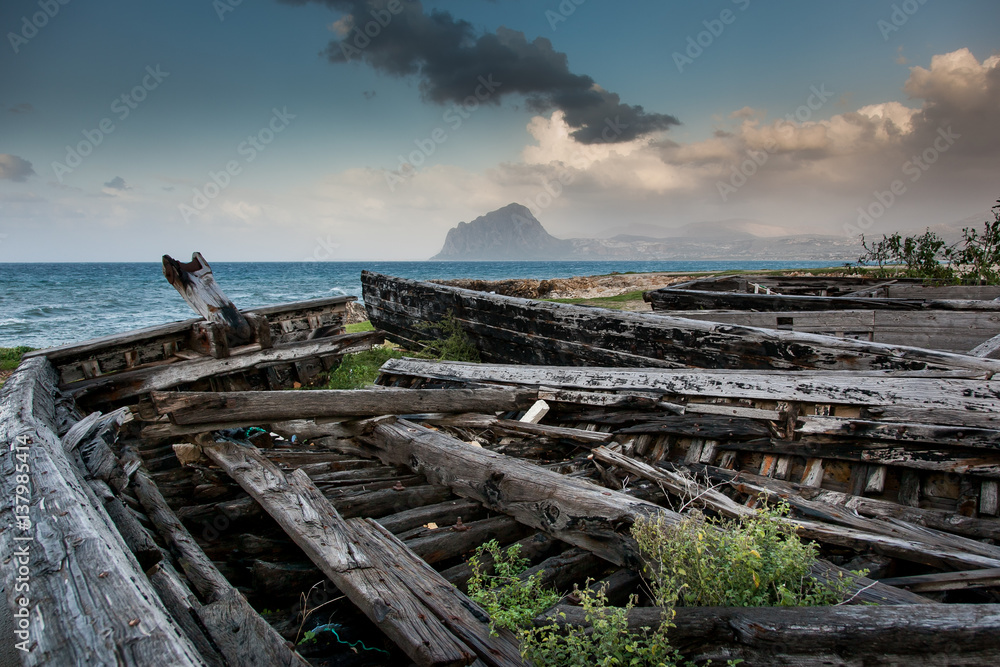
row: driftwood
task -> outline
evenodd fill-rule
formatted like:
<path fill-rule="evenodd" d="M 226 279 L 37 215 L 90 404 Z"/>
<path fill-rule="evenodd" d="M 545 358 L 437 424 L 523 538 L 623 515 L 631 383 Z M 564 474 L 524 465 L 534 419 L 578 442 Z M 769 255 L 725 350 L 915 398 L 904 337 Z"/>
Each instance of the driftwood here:
<path fill-rule="evenodd" d="M 211 268 L 200 253 L 194 252 L 190 262 L 182 263 L 164 254 L 162 260 L 164 277 L 181 295 L 194 311 L 203 317 L 207 322 L 221 326 L 223 335 L 238 342 L 249 342 L 253 336 L 254 329 L 235 305 L 223 292 L 215 281 Z"/>
<path fill-rule="evenodd" d="M 799 608 L 677 607 L 668 635 L 670 643 L 692 659 L 720 661 L 740 658 L 746 666 L 799 665 L 811 667 L 830 665 L 887 667 L 900 664 L 933 666 L 968 665 L 988 667 L 997 664 L 1000 654 L 996 636 L 1000 629 L 1000 605 L 935 605 L 933 614 L 915 613 L 912 607 L 886 606 L 844 606 Z M 536 621 L 536 626 L 553 623 L 587 626 L 581 608 L 563 605 L 550 610 Z M 664 611 L 657 607 L 637 607 L 628 612 L 628 625 L 633 631 L 659 626 Z"/>
<path fill-rule="evenodd" d="M 0 431 L 4 440 L 0 452 L 0 513 L 4 518 L 4 530 L 0 531 L 0 551 L 12 560 L 1 574 L 8 608 L 15 624 L 14 642 L 24 665 L 122 664 L 127 666 L 152 664 L 197 665 L 203 664 L 194 646 L 170 617 L 134 558 L 100 505 L 95 505 L 72 463 L 67 459 L 53 425 L 55 370 L 43 357 L 23 362 L 0 392 Z"/>
<path fill-rule="evenodd" d="M 652 366 L 777 369 L 954 369 L 1000 370 L 1000 362 L 912 347 L 888 345 L 794 332 L 710 323 L 682 318 L 622 312 L 555 303 L 537 302 L 374 274 L 362 272 L 363 298 L 374 326 L 386 331 L 389 338 L 410 347 L 429 336 L 445 336 L 443 331 L 420 328 L 420 322 L 438 322 L 450 312 L 459 325 L 474 342 L 485 361 L 539 364 L 647 367 Z"/>

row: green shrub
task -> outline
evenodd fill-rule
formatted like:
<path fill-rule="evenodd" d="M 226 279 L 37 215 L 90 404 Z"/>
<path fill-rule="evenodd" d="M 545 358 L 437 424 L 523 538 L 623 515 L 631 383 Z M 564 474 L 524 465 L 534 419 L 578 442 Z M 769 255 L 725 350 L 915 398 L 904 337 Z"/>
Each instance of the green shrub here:
<path fill-rule="evenodd" d="M 426 330 L 439 329 L 445 336 L 445 338 L 419 341 L 423 348 L 417 356 L 423 358 L 452 361 L 479 362 L 480 358 L 479 353 L 475 345 L 463 329 L 451 309 L 439 323 L 427 323 L 418 325 L 418 328 Z"/>
<path fill-rule="evenodd" d="M 962 240 L 950 246 L 928 228 L 923 235 L 912 237 L 903 237 L 897 232 L 869 245 L 862 235 L 862 242 L 865 252 L 858 259 L 859 264 L 876 266 L 876 277 L 887 278 L 901 276 L 921 279 L 938 284 L 1000 284 L 1000 199 L 992 208 L 994 220 L 985 222 L 981 233 L 974 228 L 963 228 Z"/>
<path fill-rule="evenodd" d="M 634 597 L 624 608 L 609 606 L 603 589 L 597 591 L 576 588 L 575 592 L 584 611 L 587 627 L 567 625 L 561 626 L 554 619 L 551 624 L 523 631 L 521 639 L 522 657 L 537 666 L 605 667 L 620 666 L 645 667 L 669 667 L 693 664 L 685 661 L 676 650 L 671 648 L 666 636 L 673 610 L 665 610 L 660 626 L 655 630 L 646 629 L 640 633 L 629 633 L 627 617 L 635 602 Z"/>
<path fill-rule="evenodd" d="M 368 350 L 353 354 L 345 355 L 338 367 L 330 372 L 324 388 L 329 389 L 358 389 L 372 384 L 378 376 L 380 367 L 389 359 L 402 357 L 403 353 L 390 346 L 375 346 Z"/>
<path fill-rule="evenodd" d="M 778 520 L 788 513 L 788 506 L 783 504 L 773 508 L 766 508 L 744 521 L 707 519 L 699 513 L 690 514 L 677 524 L 668 524 L 662 515 L 641 519 L 634 524 L 632 533 L 649 565 L 645 574 L 648 578 L 657 604 L 668 605 L 675 603 L 686 606 L 805 606 L 835 604 L 847 596 L 848 580 L 834 585 L 823 584 L 809 574 L 818 557 L 818 548 L 815 543 L 800 540 L 789 525 Z"/>
<path fill-rule="evenodd" d="M 520 544 L 513 545 L 502 551 L 496 539 L 479 546 L 469 561 L 473 574 L 468 583 L 469 597 L 482 607 L 491 617 L 491 630 L 500 627 L 514 630 L 531 621 L 537 615 L 557 602 L 561 596 L 555 591 L 543 589 L 539 583 L 543 573 L 539 572 L 522 581 L 518 576 L 527 569 L 528 559 L 520 557 Z M 484 554 L 493 558 L 493 574 L 488 573 L 483 561 Z"/>

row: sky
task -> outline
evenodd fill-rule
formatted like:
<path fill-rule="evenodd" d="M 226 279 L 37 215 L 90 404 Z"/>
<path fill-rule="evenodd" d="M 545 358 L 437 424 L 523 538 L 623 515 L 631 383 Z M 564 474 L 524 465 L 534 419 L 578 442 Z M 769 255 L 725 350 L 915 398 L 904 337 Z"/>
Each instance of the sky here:
<path fill-rule="evenodd" d="M 201 251 L 210 261 L 423 260 L 439 251 L 448 229 L 513 202 L 524 204 L 556 237 L 608 237 L 622 232 L 664 237 L 683 225 L 734 219 L 752 220 L 759 234 L 877 235 L 985 216 L 1000 195 L 1000 7 L 996 0 L 844 0 L 834 3 L 769 0 L 654 1 L 650 0 L 216 0 L 2 0 L 0 21 L 0 261 L 149 261 Z"/>

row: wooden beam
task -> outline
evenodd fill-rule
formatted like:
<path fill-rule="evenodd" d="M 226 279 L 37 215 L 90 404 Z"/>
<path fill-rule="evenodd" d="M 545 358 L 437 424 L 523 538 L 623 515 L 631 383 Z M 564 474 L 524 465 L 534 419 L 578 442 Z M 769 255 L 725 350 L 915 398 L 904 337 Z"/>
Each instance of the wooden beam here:
<path fill-rule="evenodd" d="M 357 438 L 374 446 L 377 456 L 387 464 L 408 466 L 415 472 L 425 475 L 429 482 L 449 487 L 458 495 L 481 502 L 490 509 L 511 515 L 520 522 L 541 530 L 568 543 L 588 550 L 611 562 L 635 568 L 642 564 L 637 547 L 629 535 L 619 532 L 638 516 L 661 513 L 677 522 L 680 516 L 657 505 L 597 486 L 587 481 L 567 477 L 525 461 L 471 446 L 454 438 L 407 421 L 385 419 L 372 424 Z"/>
<path fill-rule="evenodd" d="M 382 373 L 466 382 L 485 382 L 607 391 L 640 389 L 660 391 L 665 394 L 695 398 L 723 398 L 888 407 L 903 405 L 926 410 L 956 410 L 971 414 L 1000 412 L 1000 381 L 959 377 L 919 377 L 878 373 L 724 371 L 702 370 L 682 370 L 531 366 L 426 361 L 415 359 L 392 359 L 382 366 Z"/>
<path fill-rule="evenodd" d="M 492 386 L 494 387 L 446 389 L 402 389 L 316 390 L 304 392 L 271 391 L 223 392 L 153 392 L 152 398 L 157 414 L 169 414 L 173 423 L 181 425 L 218 422 L 256 424 L 277 421 L 331 417 L 366 417 L 392 414 L 484 412 L 513 411 L 530 406 L 536 399 L 536 390 Z"/>
<path fill-rule="evenodd" d="M 1000 629 L 1000 605 L 952 604 L 934 606 L 934 613 L 914 613 L 913 607 L 887 606 L 776 607 L 678 607 L 668 634 L 671 644 L 691 660 L 721 662 L 738 659 L 748 667 L 768 666 L 778 664 L 817 667 L 821 665 L 871 665 L 914 664 L 943 667 L 956 664 L 990 666 L 1000 661 L 1000 645 L 995 641 Z M 535 624 L 557 623 L 588 626 L 581 607 L 560 606 L 547 611 Z M 633 630 L 659 626 L 664 611 L 656 607 L 636 607 L 628 613 L 628 627 Z"/>

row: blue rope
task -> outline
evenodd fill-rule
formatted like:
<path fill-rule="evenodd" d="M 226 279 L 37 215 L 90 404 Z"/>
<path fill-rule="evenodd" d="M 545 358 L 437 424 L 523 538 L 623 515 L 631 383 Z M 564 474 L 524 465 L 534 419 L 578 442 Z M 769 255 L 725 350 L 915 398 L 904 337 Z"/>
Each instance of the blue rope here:
<path fill-rule="evenodd" d="M 315 627 L 312 632 L 316 634 L 325 630 L 331 632 L 339 643 L 349 646 L 352 649 L 359 645 L 366 651 L 374 651 L 384 653 L 389 656 L 390 653 L 382 649 L 366 647 L 361 640 L 351 643 L 340 638 L 339 635 L 335 629 L 336 624 L 329 624 Z"/>

